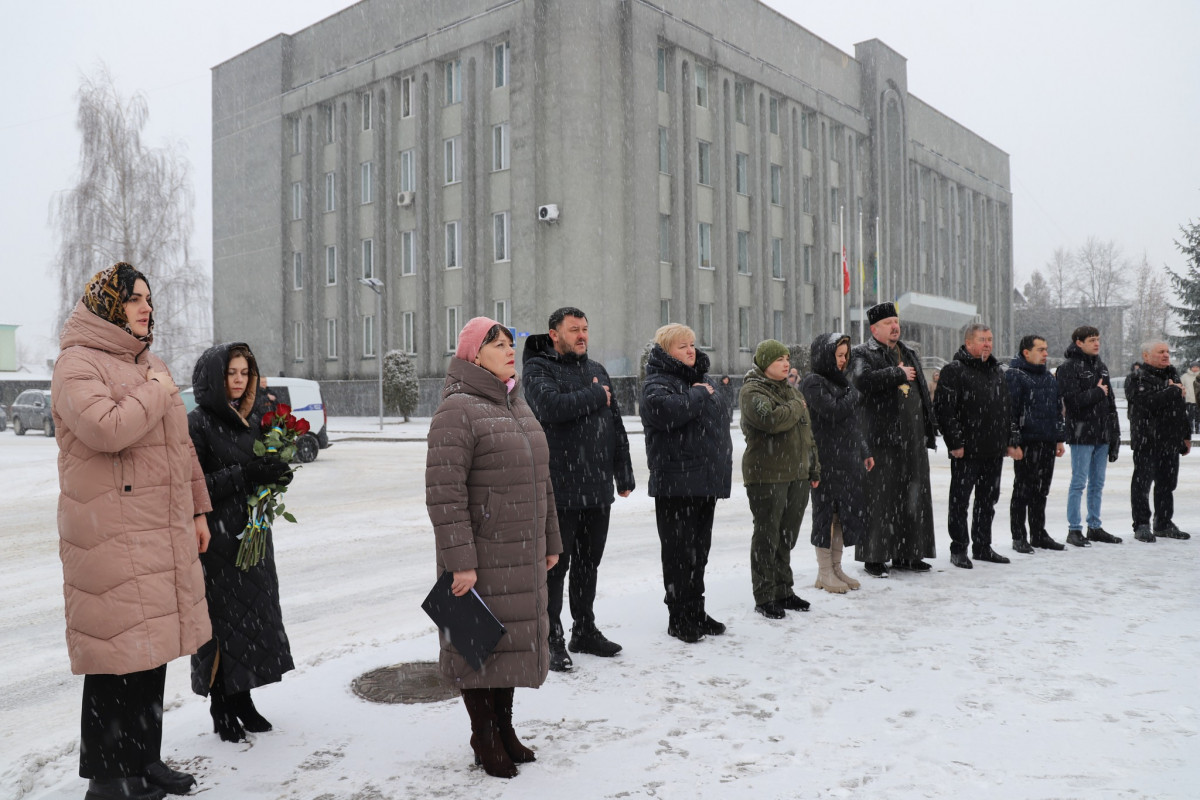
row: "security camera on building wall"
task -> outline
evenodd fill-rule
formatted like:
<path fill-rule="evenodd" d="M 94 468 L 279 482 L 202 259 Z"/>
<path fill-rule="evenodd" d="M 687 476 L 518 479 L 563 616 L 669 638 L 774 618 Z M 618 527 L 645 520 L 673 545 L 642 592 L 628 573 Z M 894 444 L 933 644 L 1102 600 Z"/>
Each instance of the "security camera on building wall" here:
<path fill-rule="evenodd" d="M 559 219 L 560 212 L 557 204 L 547 204 L 539 206 L 537 213 L 539 221 L 553 223 Z"/>

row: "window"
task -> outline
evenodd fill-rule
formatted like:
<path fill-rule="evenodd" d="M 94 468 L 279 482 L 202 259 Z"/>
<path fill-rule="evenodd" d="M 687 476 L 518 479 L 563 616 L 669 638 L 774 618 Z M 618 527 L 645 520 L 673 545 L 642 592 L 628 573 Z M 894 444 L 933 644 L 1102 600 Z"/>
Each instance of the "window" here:
<path fill-rule="evenodd" d="M 400 114 L 401 118 L 410 118 L 413 114 L 413 97 L 414 81 L 413 77 L 409 76 L 401 79 L 400 96 Z"/>
<path fill-rule="evenodd" d="M 401 275 L 411 275 L 415 274 L 415 232 L 411 230 L 401 232 L 400 245 Z"/>
<path fill-rule="evenodd" d="M 326 319 L 326 355 L 327 359 L 337 359 L 338 355 L 337 340 L 337 328 L 335 319 Z"/>
<path fill-rule="evenodd" d="M 460 317 L 461 309 L 457 306 L 447 307 L 446 320 L 446 329 L 447 335 L 446 350 L 451 353 L 455 352 L 457 345 L 457 339 L 460 329 Z"/>
<path fill-rule="evenodd" d="M 301 134 L 301 120 L 299 116 L 291 118 L 290 122 L 291 130 L 291 134 L 292 154 L 298 154 L 301 152 L 302 139 Z"/>
<path fill-rule="evenodd" d="M 374 278 L 373 239 L 368 238 L 361 241 L 361 256 L 362 278 L 367 279 Z"/>
<path fill-rule="evenodd" d="M 325 134 L 325 140 L 327 144 L 335 142 L 335 109 L 333 104 L 327 104 L 323 107 L 323 111 Z"/>
<path fill-rule="evenodd" d="M 812 214 L 811 192 L 812 178 L 808 176 L 802 177 L 802 211 L 807 214 Z"/>
<path fill-rule="evenodd" d="M 736 153 L 735 161 L 736 165 L 735 174 L 736 189 L 737 193 L 744 195 L 748 195 L 748 176 L 749 172 L 748 159 L 748 153 Z"/>
<path fill-rule="evenodd" d="M 736 82 L 734 86 L 735 119 L 737 123 L 746 124 L 747 120 L 746 102 L 747 100 L 747 85 L 741 82 Z"/>
<path fill-rule="evenodd" d="M 503 123 L 492 127 L 492 171 L 498 171 L 509 169 L 509 147 L 508 124 Z"/>
<path fill-rule="evenodd" d="M 806 283 L 812 283 L 812 247 L 806 244 L 803 248 L 803 278 Z"/>
<path fill-rule="evenodd" d="M 768 104 L 769 130 L 771 134 L 779 134 L 779 100 L 774 97 L 770 97 Z"/>
<path fill-rule="evenodd" d="M 771 203 L 775 205 L 781 205 L 782 201 L 782 167 L 773 163 L 770 167 L 770 179 Z"/>
<path fill-rule="evenodd" d="M 444 140 L 444 160 L 445 182 L 447 185 L 456 183 L 460 181 L 460 168 L 459 137 L 452 137 Z"/>
<path fill-rule="evenodd" d="M 751 349 L 750 316 L 750 307 L 738 307 L 738 345 L 740 350 L 747 351 Z"/>
<path fill-rule="evenodd" d="M 772 320 L 772 337 L 779 341 L 783 341 L 784 337 L 783 328 L 784 316 L 784 312 L 779 310 L 774 310 Z"/>
<path fill-rule="evenodd" d="M 494 304 L 494 310 L 493 319 L 506 327 L 510 327 L 509 314 L 509 304 L 507 300 L 497 300 Z"/>
<path fill-rule="evenodd" d="M 401 350 L 406 353 L 411 354 L 416 354 L 415 341 L 415 316 L 414 312 L 409 311 L 401 313 Z"/>
<path fill-rule="evenodd" d="M 660 299 L 660 326 L 668 324 L 671 320 L 671 301 L 668 299 Z"/>
<path fill-rule="evenodd" d="M 659 92 L 667 92 L 667 54 L 665 48 L 659 47 L 657 50 L 657 88 Z"/>
<path fill-rule="evenodd" d="M 445 62 L 444 66 L 445 100 L 444 105 L 448 106 L 461 102 L 462 98 L 462 66 L 460 58 L 452 61 Z"/>
<path fill-rule="evenodd" d="M 707 142 L 699 140 L 697 150 L 698 182 L 703 185 L 711 185 L 711 145 Z"/>
<path fill-rule="evenodd" d="M 400 152 L 399 177 L 399 191 L 415 191 L 415 171 L 414 150 L 410 149 Z"/>
<path fill-rule="evenodd" d="M 447 269 L 461 267 L 460 263 L 459 246 L 460 242 L 458 221 L 453 221 L 445 224 L 445 246 L 446 256 L 445 265 Z"/>
<path fill-rule="evenodd" d="M 658 154 L 659 172 L 665 174 L 670 174 L 670 159 L 668 129 L 660 126 L 658 130 L 659 134 L 658 142 L 659 142 Z"/>
<path fill-rule="evenodd" d="M 375 316 L 363 316 L 363 323 L 362 331 L 363 339 L 363 347 L 362 351 L 364 357 L 372 357 L 376 355 L 375 342 Z"/>
<path fill-rule="evenodd" d="M 750 235 L 748 231 L 739 230 L 737 233 L 737 270 L 739 274 L 750 274 L 749 263 Z"/>
<path fill-rule="evenodd" d="M 698 245 L 699 267 L 704 268 L 712 268 L 711 259 L 711 224 L 706 222 L 700 222 L 698 225 Z"/>
<path fill-rule="evenodd" d="M 800 114 L 800 124 L 801 146 L 805 149 L 811 150 L 810 137 L 810 133 L 811 115 L 806 112 Z"/>
<path fill-rule="evenodd" d="M 293 289 L 298 290 L 303 289 L 303 254 L 300 252 L 293 252 Z"/>
<path fill-rule="evenodd" d="M 326 247 L 326 286 L 336 285 L 337 281 L 337 252 L 336 245 L 330 245 Z"/>
<path fill-rule="evenodd" d="M 501 88 L 508 85 L 509 81 L 509 57 L 510 53 L 508 41 L 494 46 L 494 88 Z"/>
<path fill-rule="evenodd" d="M 292 185 L 292 220 L 301 220 L 303 207 L 302 202 L 302 186 L 300 182 L 294 182 Z"/>
<path fill-rule="evenodd" d="M 373 162 L 368 161 L 360 163 L 361 183 L 360 199 L 362 204 L 369 204 L 373 202 Z"/>
<path fill-rule="evenodd" d="M 708 89 L 708 71 L 705 66 L 697 64 L 695 68 L 696 98 L 696 102 L 698 106 L 707 108 L 709 104 Z"/>
<path fill-rule="evenodd" d="M 830 214 L 837 222 L 837 224 L 841 225 L 841 217 L 839 213 L 839 193 L 837 187 L 830 187 Z"/>
<path fill-rule="evenodd" d="M 697 345 L 706 348 L 711 348 L 713 339 L 713 307 L 711 303 L 701 303 L 699 306 L 699 322 L 697 332 Z"/>
<path fill-rule="evenodd" d="M 324 210 L 328 212 L 336 211 L 336 181 L 334 172 L 327 172 L 325 175 L 325 206 Z"/>
<path fill-rule="evenodd" d="M 493 215 L 494 244 L 494 262 L 504 262 L 510 260 L 509 249 L 509 216 L 507 212 L 501 212 Z"/>
<path fill-rule="evenodd" d="M 843 292 L 844 281 L 841 256 L 840 252 L 832 252 L 833 264 L 833 275 L 835 276 L 834 285 L 838 294 Z M 835 331 L 839 327 L 835 325 Z"/>
<path fill-rule="evenodd" d="M 771 238 L 772 278 L 779 279 L 783 279 L 783 240 L 780 238 Z"/>
<path fill-rule="evenodd" d="M 294 361 L 300 362 L 304 360 L 304 346 L 303 323 L 296 320 L 293 324 L 293 341 Z"/>
<path fill-rule="evenodd" d="M 659 214 L 659 258 L 661 263 L 671 263 L 671 240 L 670 215 L 666 214 Z"/>
<path fill-rule="evenodd" d="M 371 130 L 372 116 L 372 96 L 370 92 L 363 92 L 361 96 L 362 130 L 367 131 Z"/>

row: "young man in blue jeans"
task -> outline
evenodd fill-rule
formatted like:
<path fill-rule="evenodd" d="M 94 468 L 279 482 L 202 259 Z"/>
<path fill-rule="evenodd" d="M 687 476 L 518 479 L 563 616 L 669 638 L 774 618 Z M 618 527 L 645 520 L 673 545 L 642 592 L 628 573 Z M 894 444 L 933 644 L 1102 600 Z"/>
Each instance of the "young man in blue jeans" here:
<path fill-rule="evenodd" d="M 1077 547 L 1088 547 L 1094 542 L 1121 543 L 1122 539 L 1106 532 L 1102 527 L 1101 504 L 1107 464 L 1116 461 L 1120 442 L 1119 422 L 1107 365 L 1099 358 L 1100 334 L 1094 326 L 1081 326 L 1072 333 L 1073 342 L 1065 352 L 1066 362 L 1059 367 L 1056 374 L 1065 410 L 1066 440 L 1070 447 L 1072 473 L 1068 493 L 1067 513 L 1069 529 L 1067 543 Z M 1083 535 L 1081 515 L 1081 499 L 1086 487 L 1087 501 L 1087 535 Z"/>

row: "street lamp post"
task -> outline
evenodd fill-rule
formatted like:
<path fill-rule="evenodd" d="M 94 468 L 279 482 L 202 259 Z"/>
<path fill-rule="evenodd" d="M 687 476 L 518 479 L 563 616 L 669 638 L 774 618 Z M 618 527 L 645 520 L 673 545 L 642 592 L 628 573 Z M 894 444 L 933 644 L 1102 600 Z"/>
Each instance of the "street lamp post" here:
<path fill-rule="evenodd" d="M 374 277 L 370 278 L 360 278 L 359 282 L 372 290 L 376 294 L 377 304 L 377 312 L 375 322 L 376 355 L 378 370 L 378 390 L 379 430 L 383 432 L 383 417 L 384 413 L 383 390 L 382 313 L 382 304 L 383 298 L 382 289 L 384 285 L 382 281 Z"/>

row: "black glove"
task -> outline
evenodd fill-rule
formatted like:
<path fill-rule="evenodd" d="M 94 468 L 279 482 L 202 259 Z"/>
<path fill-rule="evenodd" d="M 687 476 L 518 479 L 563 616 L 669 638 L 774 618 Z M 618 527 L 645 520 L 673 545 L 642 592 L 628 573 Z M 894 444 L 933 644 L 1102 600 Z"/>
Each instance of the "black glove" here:
<path fill-rule="evenodd" d="M 291 468 L 275 455 L 266 455 L 255 458 L 243 466 L 243 472 L 251 488 L 273 484 L 287 485 L 291 478 Z"/>
<path fill-rule="evenodd" d="M 1119 439 L 1110 443 L 1108 453 L 1108 463 L 1115 463 L 1118 459 L 1120 443 Z"/>

